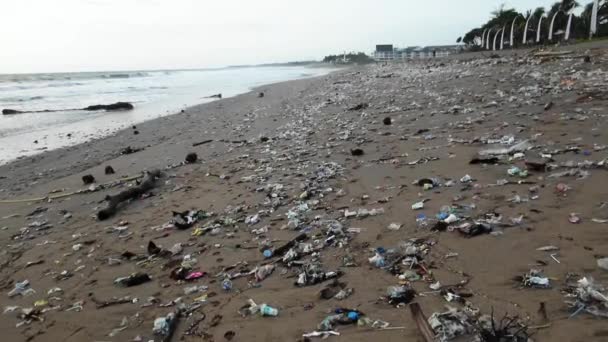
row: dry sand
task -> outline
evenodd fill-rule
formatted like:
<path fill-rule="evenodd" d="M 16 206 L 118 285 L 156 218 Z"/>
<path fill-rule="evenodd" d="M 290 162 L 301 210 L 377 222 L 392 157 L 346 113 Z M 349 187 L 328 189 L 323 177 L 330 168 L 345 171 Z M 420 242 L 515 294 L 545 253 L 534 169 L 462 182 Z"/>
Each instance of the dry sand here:
<path fill-rule="evenodd" d="M 315 328 L 336 307 L 354 308 L 401 329 L 383 331 L 349 325 L 337 327 L 342 335 L 331 340 L 366 341 L 422 341 L 407 307 L 395 308 L 381 299 L 398 278 L 367 263 L 374 247 L 394 248 L 407 239 L 422 238 L 435 242 L 425 260 L 435 279 L 445 286 L 469 279 L 464 288 L 474 295 L 468 300 L 483 313 L 517 315 L 527 326 L 544 325 L 537 312 L 540 302 L 546 303 L 550 327 L 534 332 L 534 341 L 600 341 L 608 339 L 604 321 L 583 313 L 571 319 L 562 291 L 569 273 L 590 277 L 608 286 L 608 272 L 598 268 L 595 259 L 606 256 L 607 224 L 593 223 L 592 218 L 608 218 L 607 169 L 590 169 L 587 179 L 546 177 L 553 172 L 531 171 L 527 180 L 538 184 L 538 193 L 530 193 L 528 183 L 489 187 L 500 179 L 519 180 L 506 174 L 512 164 L 525 169 L 524 160 L 505 161 L 499 165 L 469 165 L 469 160 L 488 145 L 483 141 L 511 136 L 517 141 L 528 140 L 538 148 L 525 152 L 527 159 L 538 159 L 541 151 L 577 146 L 581 152 L 554 153 L 555 165 L 565 161 L 606 160 L 608 138 L 607 109 L 608 57 L 604 48 L 587 51 L 585 46 L 575 48 L 593 55 L 591 64 L 578 59 L 540 61 L 523 55 L 494 59 L 473 58 L 353 68 L 322 77 L 265 86 L 254 92 L 188 109 L 183 113 L 138 125 L 139 136 L 126 129 L 111 137 L 17 161 L 0 168 L 0 199 L 9 200 L 43 197 L 56 188 L 68 192 L 84 188 L 80 177 L 90 173 L 101 183 L 182 162 L 188 152 L 197 152 L 200 162 L 165 170 L 151 196 L 128 203 L 110 220 L 99 222 L 93 218 L 106 196 L 124 190 L 125 186 L 48 201 L 0 203 L 0 285 L 2 306 L 33 307 L 35 301 L 48 298 L 47 291 L 58 286 L 64 293 L 52 296 L 42 320 L 18 327 L 17 311 L 0 316 L 3 341 L 111 341 L 152 340 L 153 320 L 170 312 L 176 307 L 160 307 L 179 297 L 187 305 L 202 294 L 184 295 L 185 286 L 208 285 L 207 300 L 190 318 L 182 317 L 173 340 L 200 340 L 182 334 L 196 318 L 206 317 L 198 327 L 207 340 L 223 341 L 226 331 L 235 331 L 234 341 L 293 341 Z M 319 299 L 321 285 L 295 287 L 296 272 L 278 262 L 274 273 L 257 285 L 249 277 L 234 279 L 232 292 L 221 289 L 222 277 L 214 277 L 223 267 L 244 261 L 250 271 L 265 261 L 258 245 L 269 239 L 276 248 L 299 233 L 286 227 L 286 212 L 305 202 L 311 210 L 300 215 L 303 229 L 310 234 L 320 234 L 326 220 L 339 220 L 345 228 L 361 228 L 346 245 L 325 247 L 318 254 L 326 270 L 342 269 L 341 281 L 356 292 L 343 301 Z M 474 218 L 489 212 L 501 213 L 504 223 L 523 215 L 522 223 L 496 233 L 467 238 L 457 232 L 417 229 L 412 203 L 429 198 L 421 212 L 433 218 L 444 204 L 476 205 L 465 214 Z M 147 256 L 146 246 L 151 239 L 165 249 L 182 242 L 184 251 L 197 259 L 197 269 L 208 273 L 203 278 L 185 285 L 170 279 L 166 259 L 154 258 L 142 263 L 123 259 L 120 265 L 108 265 L 108 258 L 118 258 L 126 251 Z M 171 219 L 172 212 L 199 209 L 217 214 L 186 231 L 158 229 Z M 450 304 L 428 287 L 431 281 L 419 280 L 411 284 L 427 317 Z M 513 278 L 534 268 L 540 268 L 552 281 L 552 289 L 522 288 Z M 238 310 L 249 298 L 279 308 L 279 317 L 239 316 Z M 126 289 L 113 285 L 114 278 L 145 271 L 153 281 Z M 215 235 L 192 236 L 193 230 L 216 218 L 236 219 L 235 225 L 223 225 Z M 411 183 L 419 178 L 453 179 L 456 185 L 426 190 Z M 36 293 L 28 296 L 7 297 L 15 282 L 27 279 Z M 365 218 L 343 218 L 345 210 L 384 208 L 384 214 Z M 320 165 L 339 164 L 339 173 L 328 179 L 312 179 Z M 94 301 L 131 296 L 139 301 L 97 309 Z M 555 194 L 556 183 L 565 183 L 571 188 L 564 197 Z M 128 221 L 125 237 L 107 229 Z M 120 156 L 120 150 L 127 146 L 146 148 L 141 152 Z M 590 90 L 601 90 L 591 101 L 575 101 Z M 245 217 L 259 213 L 262 221 L 254 225 L 245 224 Z M 352 256 L 359 267 L 341 267 L 345 255 Z M 37 221 L 52 224 L 50 229 L 23 228 Z M 107 335 L 127 317 L 128 325 L 113 337 Z M 557 245 L 559 252 L 540 252 L 538 246 Z M 571 225 L 568 214 L 577 212 L 583 222 Z M 459 179 L 468 174 L 476 180 L 469 185 L 460 184 Z M 105 165 L 111 165 L 118 174 L 104 175 Z M 352 157 L 350 149 L 361 148 L 365 155 Z M 404 225 L 398 231 L 386 229 L 393 222 Z M 258 236 L 250 230 L 268 227 L 268 232 Z M 149 297 L 157 298 L 159 303 L 142 307 Z M 82 300 L 82 311 L 66 310 Z M 208 139 L 215 141 L 195 147 L 191 144 Z M 301 200 L 300 196 L 308 188 L 311 198 Z M 61 271 L 68 271 L 73 276 L 61 280 Z M 369 108 L 347 110 L 365 102 Z M 384 117 L 391 117 L 393 125 L 383 125 Z M 40 264 L 25 268 L 26 263 L 41 260 Z M 555 103 L 550 110 L 543 110 L 547 102 Z M 43 211 L 28 217 L 39 206 Z M 522 202 L 512 202 L 517 194 Z"/>

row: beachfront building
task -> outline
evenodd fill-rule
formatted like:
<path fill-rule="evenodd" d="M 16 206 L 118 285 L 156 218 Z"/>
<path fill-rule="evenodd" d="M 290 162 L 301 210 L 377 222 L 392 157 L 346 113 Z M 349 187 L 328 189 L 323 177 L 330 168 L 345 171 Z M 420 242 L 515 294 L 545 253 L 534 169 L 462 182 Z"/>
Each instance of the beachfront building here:
<path fill-rule="evenodd" d="M 373 54 L 373 56 L 374 60 L 383 62 L 386 61 L 390 61 L 395 59 L 396 55 L 395 50 L 392 44 L 379 44 L 381 45 L 376 45 L 376 49 Z"/>
<path fill-rule="evenodd" d="M 397 48 L 392 45 L 377 45 L 376 50 L 373 54 L 374 60 L 382 62 L 396 60 L 416 59 L 435 58 L 440 58 L 448 56 L 451 54 L 458 52 L 463 48 L 459 45 L 425 46 L 427 47 L 414 46 L 401 49 Z"/>

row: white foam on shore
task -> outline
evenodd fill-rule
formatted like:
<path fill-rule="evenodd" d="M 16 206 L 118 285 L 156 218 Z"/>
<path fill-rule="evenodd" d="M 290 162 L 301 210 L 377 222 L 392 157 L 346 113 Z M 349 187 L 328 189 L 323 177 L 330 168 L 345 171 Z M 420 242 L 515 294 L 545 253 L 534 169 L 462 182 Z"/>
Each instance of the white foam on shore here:
<path fill-rule="evenodd" d="M 79 111 L 9 115 L 0 115 L 0 164 L 4 164 L 22 156 L 29 156 L 45 151 L 73 145 L 109 135 L 119 130 L 151 119 L 174 114 L 187 107 L 211 101 L 207 96 L 220 93 L 226 98 L 247 92 L 260 85 L 323 75 L 335 70 L 328 68 L 312 68 L 304 66 L 265 66 L 257 67 L 229 68 L 212 70 L 150 71 L 103 73 L 49 74 L 25 75 L 0 75 L 0 109 L 35 110 L 67 108 L 81 108 L 95 104 L 106 104 L 122 101 L 132 102 L 136 109 L 128 112 L 91 112 Z M 122 75 L 113 78 L 107 75 Z"/>

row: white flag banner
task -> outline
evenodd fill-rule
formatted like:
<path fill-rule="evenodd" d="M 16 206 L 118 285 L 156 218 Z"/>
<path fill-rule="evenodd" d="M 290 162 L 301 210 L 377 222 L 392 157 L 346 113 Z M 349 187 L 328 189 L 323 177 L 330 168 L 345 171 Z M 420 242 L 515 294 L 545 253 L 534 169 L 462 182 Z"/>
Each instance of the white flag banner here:
<path fill-rule="evenodd" d="M 565 39 L 566 41 L 569 40 L 570 34 L 571 26 L 573 15 L 573 13 L 570 13 L 567 24 L 565 35 Z"/>
<path fill-rule="evenodd" d="M 511 26 L 510 37 L 510 47 L 513 48 L 514 42 L 514 30 L 515 24 L 518 18 L 518 17 L 519 16 L 515 17 L 513 21 Z"/>
<path fill-rule="evenodd" d="M 590 38 L 597 33 L 597 21 L 599 6 L 599 0 L 594 0 L 593 5 L 591 16 L 590 33 Z"/>
<path fill-rule="evenodd" d="M 487 40 L 486 45 L 486 49 L 489 50 L 490 48 L 490 40 L 489 38 L 492 31 L 491 27 L 488 32 L 488 35 L 486 39 Z"/>
<path fill-rule="evenodd" d="M 541 16 L 539 19 L 539 21 L 537 31 L 537 35 L 536 42 L 539 43 L 541 38 L 541 26 L 544 16 Z"/>
<path fill-rule="evenodd" d="M 524 30 L 523 39 L 522 43 L 525 44 L 527 43 L 527 37 L 528 29 L 530 21 L 533 16 L 532 14 L 527 18 Z"/>
<path fill-rule="evenodd" d="M 549 33 L 548 37 L 549 41 L 551 41 L 553 37 L 553 29 L 555 20 L 557 16 L 560 12 L 563 12 L 560 10 L 556 12 L 553 17 L 550 24 Z"/>

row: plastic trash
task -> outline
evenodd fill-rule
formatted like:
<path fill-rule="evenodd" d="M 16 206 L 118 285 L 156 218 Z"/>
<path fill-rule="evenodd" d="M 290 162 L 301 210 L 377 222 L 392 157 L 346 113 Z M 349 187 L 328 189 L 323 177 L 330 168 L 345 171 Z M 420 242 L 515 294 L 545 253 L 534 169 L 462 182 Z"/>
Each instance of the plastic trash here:
<path fill-rule="evenodd" d="M 255 271 L 255 278 L 257 282 L 260 282 L 267 278 L 270 274 L 272 274 L 275 268 L 274 264 L 267 264 L 269 265 L 265 265 L 258 267 Z"/>
<path fill-rule="evenodd" d="M 127 277 L 122 277 L 115 279 L 114 283 L 117 285 L 125 287 L 130 287 L 135 286 L 151 281 L 151 279 L 148 274 L 142 273 L 135 273 Z"/>
<path fill-rule="evenodd" d="M 184 293 L 185 295 L 189 295 L 206 291 L 208 290 L 208 286 L 202 285 L 198 286 L 193 286 L 184 288 Z"/>
<path fill-rule="evenodd" d="M 381 268 L 385 266 L 385 260 L 383 256 L 381 254 L 377 253 L 374 256 L 368 259 L 369 263 L 373 265 L 378 268 Z"/>
<path fill-rule="evenodd" d="M 443 342 L 450 341 L 460 336 L 470 335 L 474 330 L 473 324 L 468 316 L 463 311 L 452 308 L 449 308 L 449 311 L 441 313 L 433 313 L 428 319 L 428 323 L 435 333 L 438 341 Z"/>
<path fill-rule="evenodd" d="M 546 289 L 551 287 L 550 280 L 546 277 L 544 277 L 541 270 L 531 269 L 530 271 L 521 277 L 516 277 L 516 280 L 520 281 L 522 286 L 527 287 L 538 288 L 542 288 Z"/>
<path fill-rule="evenodd" d="M 11 290 L 8 294 L 8 296 L 12 298 L 13 297 L 18 296 L 16 295 L 25 296 L 30 295 L 35 293 L 35 290 L 31 289 L 30 286 L 29 280 L 24 280 L 24 281 L 16 283 L 13 290 Z"/>
<path fill-rule="evenodd" d="M 575 213 L 570 213 L 568 218 L 569 222 L 573 224 L 577 224 L 581 222 L 581 220 L 579 216 Z"/>
<path fill-rule="evenodd" d="M 604 270 L 608 271 L 608 258 L 600 258 L 602 259 L 598 259 L 597 262 L 598 267 Z"/>
<path fill-rule="evenodd" d="M 528 176 L 528 174 L 527 170 L 523 170 L 518 167 L 514 166 L 510 168 L 509 168 L 507 172 L 509 176 L 516 176 L 522 178 L 524 178 Z"/>
<path fill-rule="evenodd" d="M 387 228 L 390 230 L 395 231 L 399 230 L 402 226 L 401 224 L 397 223 L 390 223 Z"/>
<path fill-rule="evenodd" d="M 574 297 L 576 301 L 566 301 L 567 304 L 572 307 L 574 313 L 569 317 L 572 317 L 581 312 L 585 312 L 597 317 L 608 318 L 608 295 L 603 286 L 596 284 L 592 278 L 584 277 L 577 281 L 577 282 L 574 286 L 570 286 L 568 297 Z"/>
<path fill-rule="evenodd" d="M 451 224 L 459 221 L 460 219 L 454 214 L 450 214 L 442 221 L 448 224 Z"/>
<path fill-rule="evenodd" d="M 347 289 L 340 290 L 333 298 L 337 300 L 343 300 L 349 297 L 354 291 L 355 290 L 351 288 L 347 288 Z"/>
<path fill-rule="evenodd" d="M 260 308 L 252 299 L 248 299 L 247 304 L 242 307 L 239 309 L 239 313 L 244 317 L 251 315 L 254 315 L 258 313 Z"/>
<path fill-rule="evenodd" d="M 424 201 L 420 201 L 415 203 L 412 205 L 412 210 L 419 210 L 424 208 Z"/>
<path fill-rule="evenodd" d="M 394 305 L 405 304 L 409 303 L 414 299 L 415 295 L 415 291 L 408 286 L 402 285 L 404 286 L 392 286 L 388 287 L 387 292 L 388 299 L 389 303 Z"/>
<path fill-rule="evenodd" d="M 340 336 L 340 334 L 339 332 L 328 330 L 330 331 L 315 331 L 308 333 L 303 334 L 302 337 L 307 338 L 316 337 L 320 337 L 323 339 L 325 339 L 332 335 L 335 336 Z"/>
<path fill-rule="evenodd" d="M 419 229 L 422 229 L 427 228 L 429 223 L 428 222 L 426 215 L 422 213 L 421 213 L 417 215 L 416 220 L 416 224 Z"/>
<path fill-rule="evenodd" d="M 185 278 L 185 280 L 195 280 L 203 277 L 205 274 L 204 272 L 196 271 L 188 274 Z"/>
<path fill-rule="evenodd" d="M 233 284 L 230 279 L 224 279 L 221 284 L 223 290 L 226 291 L 231 291 L 233 287 Z"/>
<path fill-rule="evenodd" d="M 176 313 L 170 313 L 165 317 L 160 317 L 155 319 L 153 325 L 153 334 L 166 337 L 170 335 L 171 331 L 171 326 L 175 323 L 176 317 Z"/>
<path fill-rule="evenodd" d="M 352 310 L 348 309 L 339 308 L 335 310 L 335 314 L 328 316 L 318 325 L 318 329 L 324 331 L 329 331 L 333 330 L 336 325 L 341 325 L 356 324 L 362 314 L 362 313 L 356 310 Z"/>
<path fill-rule="evenodd" d="M 259 308 L 259 311 L 262 316 L 267 316 L 274 317 L 278 316 L 279 311 L 278 310 L 278 309 L 272 307 L 266 304 L 261 304 Z"/>
<path fill-rule="evenodd" d="M 468 174 L 464 176 L 460 179 L 460 182 L 464 184 L 469 183 L 473 181 L 473 178 L 469 175 Z"/>

